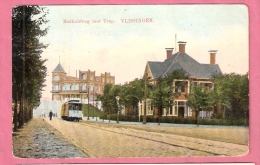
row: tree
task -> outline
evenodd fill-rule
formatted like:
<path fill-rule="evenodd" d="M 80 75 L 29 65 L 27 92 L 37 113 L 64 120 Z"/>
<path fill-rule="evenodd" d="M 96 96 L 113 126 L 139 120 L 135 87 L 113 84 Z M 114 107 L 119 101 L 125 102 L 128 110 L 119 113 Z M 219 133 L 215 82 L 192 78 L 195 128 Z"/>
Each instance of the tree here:
<path fill-rule="evenodd" d="M 144 80 L 142 79 L 138 79 L 136 78 L 135 80 L 131 81 L 127 84 L 125 84 L 119 88 L 121 88 L 121 89 L 119 94 L 121 102 L 121 103 L 125 105 L 127 111 L 126 114 L 129 115 L 136 115 L 137 113 L 138 105 L 139 101 L 140 101 L 143 99 L 144 95 Z"/>
<path fill-rule="evenodd" d="M 212 96 L 213 104 L 216 108 L 217 109 L 216 113 L 221 114 L 222 114 L 222 118 L 228 117 L 229 118 L 235 118 L 237 119 L 247 117 L 249 102 L 249 87 L 248 74 L 242 75 L 234 73 L 230 73 L 230 74 L 219 75 L 214 78 L 214 91 Z"/>
<path fill-rule="evenodd" d="M 214 86 L 213 91 L 210 96 L 211 100 L 210 104 L 214 111 L 213 115 L 214 114 L 213 118 L 224 118 L 225 116 L 225 109 L 230 107 L 230 92 L 232 92 L 230 86 L 231 86 L 230 77 L 225 75 L 218 75 L 214 78 L 213 83 L 214 81 Z"/>
<path fill-rule="evenodd" d="M 24 123 L 32 118 L 32 108 L 38 105 L 39 100 L 41 96 L 41 92 L 44 85 L 46 74 L 47 67 L 43 64 L 47 61 L 41 58 L 42 49 L 44 49 L 48 46 L 41 43 L 40 40 L 41 37 L 46 35 L 48 28 L 42 29 L 42 25 L 47 24 L 46 16 L 48 13 L 43 7 L 35 6 L 18 6 L 13 8 L 12 23 L 12 87 L 12 97 L 14 105 L 14 117 L 13 115 L 14 131 L 17 131 L 17 126 L 22 127 Z"/>
<path fill-rule="evenodd" d="M 109 115 L 109 122 L 110 120 L 110 115 L 117 112 L 117 108 L 118 108 L 116 101 L 116 98 L 114 97 L 118 96 L 120 88 L 118 87 L 120 86 L 115 86 L 111 84 L 106 84 L 104 88 L 104 90 L 103 95 L 99 95 L 97 96 L 97 100 L 101 101 L 104 113 Z"/>
<path fill-rule="evenodd" d="M 198 125 L 199 112 L 208 108 L 211 106 L 210 104 L 212 101 L 210 96 L 212 93 L 213 92 L 208 89 L 199 85 L 192 84 L 191 87 L 190 94 L 188 96 L 188 105 L 193 109 L 191 110 L 195 112 L 195 117 L 197 125 Z"/>
<path fill-rule="evenodd" d="M 157 84 L 157 85 L 154 86 L 152 91 L 150 97 L 154 106 L 157 107 L 158 111 L 158 124 L 160 124 L 160 118 L 162 114 L 163 108 L 167 108 L 172 104 L 173 100 L 172 86 L 168 86 L 166 82 L 162 80 L 159 80 Z"/>
<path fill-rule="evenodd" d="M 163 109 L 164 108 L 168 108 L 173 104 L 174 100 L 174 98 L 180 95 L 180 93 L 176 92 L 178 93 L 173 92 L 173 83 L 174 79 L 186 79 L 188 78 L 181 73 L 177 71 L 175 71 L 163 78 L 158 79 L 156 84 L 154 85 L 152 91 L 151 89 L 151 93 L 150 97 L 154 106 L 157 107 L 158 111 L 158 124 L 160 124 L 160 119 L 162 115 Z"/>

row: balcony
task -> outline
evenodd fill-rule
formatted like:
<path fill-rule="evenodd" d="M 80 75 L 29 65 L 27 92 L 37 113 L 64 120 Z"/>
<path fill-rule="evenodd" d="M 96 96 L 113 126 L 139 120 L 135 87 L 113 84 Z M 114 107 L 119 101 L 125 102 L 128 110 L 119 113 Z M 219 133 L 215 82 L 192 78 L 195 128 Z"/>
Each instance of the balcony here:
<path fill-rule="evenodd" d="M 59 90 L 52 90 L 51 93 L 59 93 L 61 91 Z"/>
<path fill-rule="evenodd" d="M 79 90 L 80 93 L 88 93 L 88 90 Z"/>
<path fill-rule="evenodd" d="M 88 93 L 88 92 L 87 88 L 86 90 L 82 90 L 78 89 L 79 90 L 52 90 L 51 93 Z M 95 90 L 93 91 L 94 90 L 89 90 L 90 95 L 91 94 L 95 93 L 96 94 L 102 94 L 102 91 Z"/>

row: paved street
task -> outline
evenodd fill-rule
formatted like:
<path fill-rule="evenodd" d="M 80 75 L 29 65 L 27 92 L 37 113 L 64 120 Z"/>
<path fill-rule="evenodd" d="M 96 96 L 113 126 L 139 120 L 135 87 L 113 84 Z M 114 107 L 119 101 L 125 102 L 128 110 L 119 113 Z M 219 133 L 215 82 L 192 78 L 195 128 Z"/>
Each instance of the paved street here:
<path fill-rule="evenodd" d="M 197 138 L 188 137 L 165 133 L 157 133 L 159 132 L 141 130 L 129 127 L 117 127 L 117 124 L 100 123 L 90 122 L 72 122 L 64 121 L 56 117 L 53 121 L 46 121 L 62 133 L 66 137 L 72 141 L 72 143 L 76 145 L 91 157 L 96 158 L 103 158 L 132 157 L 176 157 L 183 156 L 187 157 L 198 156 L 232 156 L 245 155 L 248 150 L 248 145 L 242 145 L 210 140 Z M 168 128 L 164 127 L 165 131 Z"/>
<path fill-rule="evenodd" d="M 247 129 L 235 129 L 231 128 L 227 129 L 209 129 L 205 128 L 199 129 L 194 128 L 157 126 L 148 125 L 142 126 L 143 125 L 137 126 L 121 123 L 116 125 L 113 120 L 109 125 L 108 121 L 103 122 L 93 122 L 96 120 L 90 119 L 93 121 L 70 122 L 55 118 L 51 121 L 46 118 L 44 122 L 40 118 L 36 118 L 24 128 L 28 131 L 29 129 L 41 131 L 37 128 L 32 128 L 33 123 L 40 126 L 42 123 L 51 130 L 49 133 L 39 134 L 31 133 L 31 138 L 27 138 L 33 146 L 37 145 L 35 138 L 44 135 L 47 142 L 66 141 L 71 143 L 72 148 L 66 149 L 66 153 L 58 152 L 54 151 L 55 147 L 49 147 L 45 145 L 38 147 L 38 153 L 47 150 L 56 153 L 55 155 L 49 154 L 48 156 L 62 157 L 66 156 L 71 157 L 85 157 L 98 158 L 141 157 L 174 157 L 213 156 L 232 156 L 245 155 L 248 151 L 248 145 L 240 145 L 246 139 L 242 133 L 246 134 L 248 133 Z M 236 136 L 233 132 L 240 133 L 242 140 L 237 140 L 234 137 L 234 142 L 239 144 L 230 143 L 229 139 Z M 191 137 L 177 135 L 183 132 L 190 136 L 188 133 L 193 134 Z M 41 157 L 41 154 L 35 155 L 34 150 L 32 148 L 32 152 L 27 155 L 33 154 L 36 157 Z M 197 138 L 196 131 L 198 134 L 198 129 L 202 138 Z M 18 152 L 18 146 L 14 146 L 14 151 Z M 222 142 L 219 138 L 221 133 L 223 136 Z M 52 137 L 53 133 L 58 136 L 56 138 Z M 225 138 L 225 134 L 229 134 L 229 138 Z M 73 145 L 77 146 L 81 151 L 77 150 Z M 53 128 L 49 127 L 49 123 Z M 216 135 L 213 134 L 217 131 Z M 55 131 L 56 128 L 59 131 Z M 21 156 L 18 153 L 17 156 Z"/>
<path fill-rule="evenodd" d="M 25 125 L 23 129 L 22 129 L 17 132 L 13 133 L 13 153 L 15 157 L 28 158 L 66 158 L 85 157 L 89 157 L 73 145 L 66 139 L 61 135 L 61 133 L 52 127 L 45 121 L 40 118 L 35 118 Z"/>

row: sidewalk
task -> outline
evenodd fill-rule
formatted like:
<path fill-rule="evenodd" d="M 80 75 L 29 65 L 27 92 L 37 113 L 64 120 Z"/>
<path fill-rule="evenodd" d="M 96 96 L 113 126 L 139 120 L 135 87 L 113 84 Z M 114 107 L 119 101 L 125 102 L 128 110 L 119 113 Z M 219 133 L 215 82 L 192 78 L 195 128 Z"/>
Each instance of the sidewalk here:
<path fill-rule="evenodd" d="M 13 133 L 13 153 L 15 157 L 28 158 L 69 158 L 82 157 L 84 158 L 89 156 L 86 155 L 73 145 L 64 138 L 62 134 L 50 125 L 48 123 L 48 118 L 42 119 L 44 118 L 33 118 L 32 120 L 25 124 L 23 128 L 18 131 Z"/>

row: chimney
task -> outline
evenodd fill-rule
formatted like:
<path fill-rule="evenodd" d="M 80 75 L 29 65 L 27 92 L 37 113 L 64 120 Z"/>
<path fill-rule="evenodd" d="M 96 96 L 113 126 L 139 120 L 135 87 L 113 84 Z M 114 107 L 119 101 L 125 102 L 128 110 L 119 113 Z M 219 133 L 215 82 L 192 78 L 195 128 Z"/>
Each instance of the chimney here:
<path fill-rule="evenodd" d="M 217 52 L 217 50 L 211 50 L 209 51 L 210 55 L 210 64 L 211 66 L 215 65 L 215 56 Z"/>
<path fill-rule="evenodd" d="M 179 52 L 185 53 L 185 48 L 186 42 L 179 41 L 178 44 L 179 42 Z"/>
<path fill-rule="evenodd" d="M 167 57 L 168 58 L 172 56 L 173 50 L 175 48 L 164 48 L 166 49 L 166 53 Z"/>

